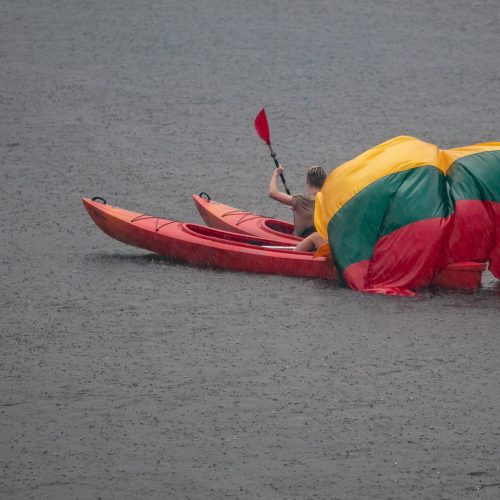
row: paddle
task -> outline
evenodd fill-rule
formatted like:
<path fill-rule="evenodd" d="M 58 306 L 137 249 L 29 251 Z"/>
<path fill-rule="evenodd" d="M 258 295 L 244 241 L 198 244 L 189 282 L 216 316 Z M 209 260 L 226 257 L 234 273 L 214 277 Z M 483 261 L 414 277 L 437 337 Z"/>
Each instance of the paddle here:
<path fill-rule="evenodd" d="M 272 148 L 270 138 L 270 132 L 266 114 L 264 107 L 258 114 L 255 119 L 254 125 L 257 133 L 260 138 L 266 143 L 269 148 L 271 156 L 273 159 L 276 166 L 277 167 L 281 166 L 280 165 L 275 153 Z M 281 172 L 280 177 L 282 182 L 285 188 L 287 194 L 291 194 L 288 188 L 283 174 Z"/>

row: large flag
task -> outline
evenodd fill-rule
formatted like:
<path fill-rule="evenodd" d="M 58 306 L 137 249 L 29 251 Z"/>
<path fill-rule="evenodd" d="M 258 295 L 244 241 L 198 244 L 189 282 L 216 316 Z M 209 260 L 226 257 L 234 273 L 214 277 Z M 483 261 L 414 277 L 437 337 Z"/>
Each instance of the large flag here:
<path fill-rule="evenodd" d="M 316 198 L 315 225 L 319 233 L 328 240 L 334 263 L 340 275 L 349 286 L 360 291 L 407 294 L 413 289 L 429 284 L 435 274 L 449 264 L 464 261 L 489 261 L 490 271 L 500 279 L 500 142 L 483 143 L 449 150 L 441 150 L 436 146 L 408 136 L 400 136 L 378 145 L 337 168 L 329 175 L 323 188 Z"/>

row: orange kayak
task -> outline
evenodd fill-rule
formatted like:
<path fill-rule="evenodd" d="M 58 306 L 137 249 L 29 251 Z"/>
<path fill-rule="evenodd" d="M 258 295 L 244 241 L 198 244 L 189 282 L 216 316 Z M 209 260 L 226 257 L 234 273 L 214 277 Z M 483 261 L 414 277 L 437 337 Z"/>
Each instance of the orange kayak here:
<path fill-rule="evenodd" d="M 209 226 L 217 229 L 267 238 L 287 244 L 295 245 L 303 239 L 293 234 L 294 225 L 290 223 L 276 219 L 237 209 L 232 207 L 198 195 L 192 195 L 197 209 L 205 223 Z"/>
<path fill-rule="evenodd" d="M 180 222 L 126 210 L 83 197 L 83 203 L 88 213 L 97 226 L 108 235 L 121 242 L 185 262 L 235 271 L 239 271 L 325 279 L 338 280 L 338 275 L 329 256 L 317 256 L 308 252 L 297 252 L 293 250 L 294 243 L 286 245 L 283 241 L 238 233 L 229 232 L 196 224 Z M 480 284 L 482 274 L 487 264 L 474 262 L 453 263 L 434 277 L 433 285 L 456 288 L 477 288 Z"/>
<path fill-rule="evenodd" d="M 193 195 L 194 202 L 201 216 L 207 225 L 216 228 L 258 236 L 267 236 L 284 243 L 295 244 L 302 239 L 293 235 L 293 224 L 283 221 L 258 215 L 254 213 L 241 210 L 235 208 L 198 195 Z M 443 287 L 473 289 L 480 286 L 482 274 L 487 268 L 486 262 L 460 262 L 451 264 L 436 275 L 433 280 L 433 285 Z"/>
<path fill-rule="evenodd" d="M 82 198 L 83 203 L 88 213 L 97 226 L 107 234 L 118 241 L 185 262 L 228 270 L 336 280 L 338 276 L 329 257 L 317 256 L 307 252 L 295 252 L 292 245 L 283 246 L 283 242 L 254 236 L 228 232 L 195 224 L 179 222 L 155 216 L 130 211 L 86 198 Z"/>

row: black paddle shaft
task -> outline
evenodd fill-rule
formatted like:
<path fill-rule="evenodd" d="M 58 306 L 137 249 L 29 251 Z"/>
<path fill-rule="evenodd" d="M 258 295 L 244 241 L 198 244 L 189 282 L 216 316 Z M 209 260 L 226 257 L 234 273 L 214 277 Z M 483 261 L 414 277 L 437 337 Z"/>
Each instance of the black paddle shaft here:
<path fill-rule="evenodd" d="M 272 157 L 275 164 L 276 168 L 280 167 L 280 165 L 275 153 L 272 148 L 270 144 L 268 144 L 270 150 L 271 156 Z M 283 173 L 280 173 L 280 178 L 285 188 L 286 193 L 291 196 L 291 193 L 288 188 L 284 177 Z"/>

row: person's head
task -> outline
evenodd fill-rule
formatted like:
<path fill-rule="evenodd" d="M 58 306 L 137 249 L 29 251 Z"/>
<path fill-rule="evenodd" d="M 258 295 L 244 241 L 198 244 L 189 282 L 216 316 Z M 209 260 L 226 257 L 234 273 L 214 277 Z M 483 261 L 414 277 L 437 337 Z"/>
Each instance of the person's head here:
<path fill-rule="evenodd" d="M 320 190 L 325 182 L 327 176 L 326 172 L 324 168 L 320 166 L 311 166 L 307 172 L 306 181 L 309 186 L 316 189 Z"/>

